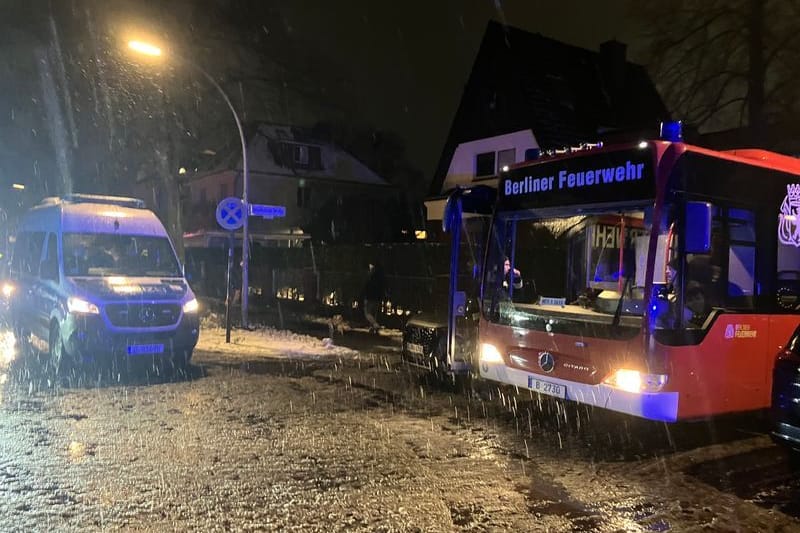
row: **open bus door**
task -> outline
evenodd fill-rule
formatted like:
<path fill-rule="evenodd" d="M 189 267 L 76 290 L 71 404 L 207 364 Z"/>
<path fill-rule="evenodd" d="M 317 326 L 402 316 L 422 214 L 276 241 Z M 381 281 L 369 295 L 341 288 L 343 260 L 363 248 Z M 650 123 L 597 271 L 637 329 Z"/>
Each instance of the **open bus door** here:
<path fill-rule="evenodd" d="M 468 188 L 459 188 L 451 193 L 445 206 L 443 220 L 443 230 L 451 235 L 451 246 L 447 313 L 446 360 L 448 370 L 453 373 L 465 373 L 470 371 L 473 354 L 477 347 L 477 326 L 479 315 L 478 306 L 482 263 L 491 215 L 496 195 L 496 189 L 486 186 L 477 186 Z"/>
<path fill-rule="evenodd" d="M 427 309 L 410 319 L 404 326 L 402 356 L 406 363 L 424 368 L 443 377 L 453 373 L 469 372 L 471 356 L 477 345 L 477 332 L 480 274 L 496 192 L 494 188 L 485 185 L 466 188 L 458 188 L 449 195 L 442 220 L 443 229 L 450 237 L 450 264 L 443 264 Z"/>

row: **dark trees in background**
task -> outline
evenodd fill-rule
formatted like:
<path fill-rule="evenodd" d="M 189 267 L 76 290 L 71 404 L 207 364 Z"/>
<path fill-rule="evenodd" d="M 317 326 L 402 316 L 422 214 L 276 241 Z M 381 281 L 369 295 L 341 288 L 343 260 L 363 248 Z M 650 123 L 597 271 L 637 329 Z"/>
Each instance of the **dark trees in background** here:
<path fill-rule="evenodd" d="M 390 234 L 383 237 L 388 240 L 405 240 L 405 235 L 409 235 L 413 238 L 413 227 L 424 228 L 424 215 L 421 208 L 427 183 L 424 174 L 413 166 L 408 159 L 405 141 L 394 132 L 383 131 L 377 128 L 320 122 L 313 127 L 312 134 L 315 138 L 329 141 L 344 149 L 397 189 L 395 199 L 383 206 L 391 212 L 385 223 Z M 410 233 L 404 234 L 400 233 L 405 229 Z"/>
<path fill-rule="evenodd" d="M 682 0 L 668 3 L 635 2 L 631 10 L 638 16 L 647 32 L 651 57 L 649 63 L 651 74 L 673 115 L 702 130 L 707 131 L 746 126 L 751 130 L 752 138 L 757 139 L 765 125 L 800 117 L 800 100 L 797 95 L 800 84 L 800 63 L 796 60 L 800 52 L 800 0 Z"/>
<path fill-rule="evenodd" d="M 0 101 L 0 136 L 0 179 L 27 182 L 31 199 L 74 191 L 113 194 L 135 194 L 148 190 L 147 204 L 155 206 L 173 236 L 182 235 L 180 182 L 195 170 L 208 170 L 223 161 L 228 166 L 237 163 L 240 149 L 238 134 L 230 112 L 215 89 L 193 68 L 178 58 L 184 57 L 201 66 L 226 90 L 245 123 L 267 122 L 307 126 L 320 122 L 351 123 L 357 107 L 350 84 L 337 60 L 311 42 L 301 39 L 277 6 L 258 0 L 159 1 L 155 0 L 32 0 L 0 8 L 0 85 L 5 96 Z M 125 45 L 127 39 L 135 36 L 157 40 L 165 46 L 165 58 L 158 64 L 131 56 Z M 375 157 L 363 150 L 359 157 L 382 161 L 403 159 L 393 156 Z M 405 161 L 393 175 L 414 175 Z M 184 176 L 177 173 L 182 166 L 188 171 Z M 388 144 L 368 148 L 383 150 Z"/>

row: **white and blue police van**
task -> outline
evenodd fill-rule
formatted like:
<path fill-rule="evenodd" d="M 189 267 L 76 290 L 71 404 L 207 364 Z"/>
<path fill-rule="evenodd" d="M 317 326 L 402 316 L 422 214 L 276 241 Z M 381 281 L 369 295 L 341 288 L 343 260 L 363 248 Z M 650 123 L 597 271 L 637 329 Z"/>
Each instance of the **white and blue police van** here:
<path fill-rule="evenodd" d="M 18 227 L 9 269 L 9 285 L 3 291 L 9 293 L 9 319 L 22 348 L 23 357 L 33 354 L 46 358 L 47 368 L 56 373 L 94 368 L 118 368 L 118 364 L 150 358 L 173 363 L 177 369 L 188 365 L 199 336 L 198 303 L 185 277 L 166 229 L 154 213 L 146 208 L 142 199 L 75 194 L 57 198 L 47 198 L 24 215 Z"/>

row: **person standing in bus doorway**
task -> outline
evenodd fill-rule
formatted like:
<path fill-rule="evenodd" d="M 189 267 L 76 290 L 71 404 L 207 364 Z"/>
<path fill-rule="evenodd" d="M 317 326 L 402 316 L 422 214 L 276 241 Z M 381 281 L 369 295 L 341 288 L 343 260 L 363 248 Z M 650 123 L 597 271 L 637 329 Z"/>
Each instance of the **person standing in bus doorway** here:
<path fill-rule="evenodd" d="M 506 257 L 504 263 L 504 271 L 503 288 L 507 289 L 508 287 L 513 285 L 514 290 L 518 290 L 522 288 L 523 284 L 520 270 L 516 268 L 512 269 L 510 261 L 508 257 Z"/>
<path fill-rule="evenodd" d="M 369 262 L 367 279 L 362 292 L 362 299 L 365 317 L 369 325 L 369 331 L 373 334 L 378 334 L 380 326 L 377 320 L 378 311 L 385 292 L 383 272 L 379 265 Z"/>

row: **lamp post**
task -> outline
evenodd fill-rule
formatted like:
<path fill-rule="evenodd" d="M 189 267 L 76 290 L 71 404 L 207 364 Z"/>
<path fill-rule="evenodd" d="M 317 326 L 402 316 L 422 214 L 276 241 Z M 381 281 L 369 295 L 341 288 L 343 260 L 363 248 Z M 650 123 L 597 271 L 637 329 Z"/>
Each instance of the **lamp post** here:
<path fill-rule="evenodd" d="M 240 138 L 242 153 L 242 176 L 243 180 L 242 193 L 242 205 L 244 213 L 242 229 L 243 233 L 242 254 L 242 286 L 241 291 L 242 327 L 246 328 L 248 324 L 248 304 L 249 282 L 248 270 L 249 260 L 249 173 L 246 141 L 241 121 L 228 95 L 210 74 L 197 64 L 183 57 L 173 56 L 181 62 L 187 64 L 202 74 L 220 94 L 232 113 Z M 162 57 L 162 51 L 160 47 L 141 41 L 133 40 L 128 43 L 129 48 L 138 53 L 153 57 Z"/>

